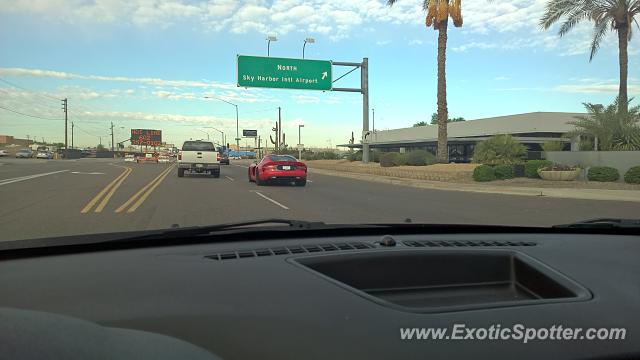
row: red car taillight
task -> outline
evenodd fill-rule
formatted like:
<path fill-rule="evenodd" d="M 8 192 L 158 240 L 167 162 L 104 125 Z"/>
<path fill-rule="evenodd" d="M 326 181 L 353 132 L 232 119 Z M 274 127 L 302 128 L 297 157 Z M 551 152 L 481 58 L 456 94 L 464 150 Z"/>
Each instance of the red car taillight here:
<path fill-rule="evenodd" d="M 177 159 L 180 160 L 182 160 L 182 153 L 180 153 L 182 152 L 178 153 Z"/>

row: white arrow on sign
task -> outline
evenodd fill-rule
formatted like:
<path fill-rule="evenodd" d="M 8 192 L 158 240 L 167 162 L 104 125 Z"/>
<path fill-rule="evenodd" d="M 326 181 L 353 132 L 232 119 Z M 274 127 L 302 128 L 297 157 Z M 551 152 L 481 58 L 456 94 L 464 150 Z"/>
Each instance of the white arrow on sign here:
<path fill-rule="evenodd" d="M 328 72 L 323 72 L 322 75 L 322 79 L 324 79 L 328 76 Z"/>

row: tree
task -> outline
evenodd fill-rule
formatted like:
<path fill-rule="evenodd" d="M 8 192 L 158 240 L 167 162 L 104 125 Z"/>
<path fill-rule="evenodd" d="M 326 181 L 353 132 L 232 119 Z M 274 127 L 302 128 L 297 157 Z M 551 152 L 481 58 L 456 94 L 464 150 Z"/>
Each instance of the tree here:
<path fill-rule="evenodd" d="M 620 112 L 620 99 L 616 99 L 613 103 L 605 107 L 601 104 L 597 104 L 585 103 L 584 105 L 589 115 L 577 116 L 575 121 L 567 122 L 577 128 L 571 132 L 570 131 L 569 136 L 579 136 L 594 140 L 593 150 L 612 151 L 621 151 L 640 150 L 640 105 L 629 109 L 629 100 L 624 108 L 628 110 L 625 112 Z"/>
<path fill-rule="evenodd" d="M 560 27 L 558 34 L 562 37 L 582 21 L 592 21 L 594 25 L 594 33 L 591 43 L 590 62 L 599 49 L 602 40 L 609 30 L 617 32 L 618 38 L 618 47 L 620 80 L 619 87 L 619 113 L 627 112 L 628 100 L 627 88 L 628 66 L 628 53 L 627 48 L 632 36 L 632 26 L 634 22 L 638 24 L 634 17 L 640 13 L 640 0 L 550 0 L 547 4 L 545 13 L 540 20 L 540 25 L 545 31 L 562 18 L 565 20 Z"/>
<path fill-rule="evenodd" d="M 420 127 L 429 125 L 425 122 L 425 121 L 421 121 L 416 123 L 412 126 L 415 127 Z"/>
<path fill-rule="evenodd" d="M 438 117 L 437 113 L 433 113 L 432 116 L 431 121 L 431 125 L 435 125 L 438 124 Z M 458 117 L 456 118 L 449 118 L 447 122 L 449 123 L 452 122 L 459 122 L 464 121 L 466 120 L 462 117 Z"/>
<path fill-rule="evenodd" d="M 97 144 L 96 150 L 101 152 L 102 151 L 106 151 L 106 149 L 104 145 L 100 144 L 98 146 Z"/>
<path fill-rule="evenodd" d="M 423 7 L 427 12 L 425 21 L 426 27 L 432 27 L 438 31 L 438 49 L 437 62 L 438 66 L 437 77 L 438 135 L 437 158 L 439 163 L 448 163 L 447 133 L 448 111 L 447 105 L 446 74 L 446 52 L 447 42 L 448 18 L 451 17 L 455 27 L 461 27 L 463 24 L 461 9 L 461 0 L 423 0 Z M 387 4 L 391 6 L 399 0 L 387 0 Z"/>

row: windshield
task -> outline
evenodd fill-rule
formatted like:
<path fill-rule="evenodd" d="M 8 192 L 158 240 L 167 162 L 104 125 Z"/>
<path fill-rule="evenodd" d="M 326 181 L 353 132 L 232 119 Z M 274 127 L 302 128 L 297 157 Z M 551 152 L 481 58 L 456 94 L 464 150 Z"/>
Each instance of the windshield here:
<path fill-rule="evenodd" d="M 186 141 L 182 147 L 183 152 L 184 151 L 215 151 L 214 145 L 213 144 L 209 142 L 191 141 Z"/>
<path fill-rule="evenodd" d="M 212 225 L 276 218 L 335 224 L 467 224 L 545 227 L 601 218 L 640 218 L 640 35 L 629 36 L 639 18 L 635 1 L 599 1 L 599 13 L 579 1 L 537 0 L 488 1 L 484 0 L 369 0 L 365 1 L 231 0 L 32 1 L 16 0 L 0 4 L 0 241 Z M 556 4 L 577 7 L 554 11 Z"/>
<path fill-rule="evenodd" d="M 272 155 L 267 158 L 271 161 L 291 161 L 293 162 L 298 161 L 294 157 L 286 155 Z"/>

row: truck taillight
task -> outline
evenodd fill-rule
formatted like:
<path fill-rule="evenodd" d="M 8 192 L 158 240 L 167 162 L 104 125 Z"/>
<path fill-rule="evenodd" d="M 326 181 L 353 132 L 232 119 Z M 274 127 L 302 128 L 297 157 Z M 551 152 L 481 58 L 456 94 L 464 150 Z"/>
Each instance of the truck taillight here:
<path fill-rule="evenodd" d="M 182 160 L 182 154 L 180 151 L 177 156 L 178 161 L 179 160 Z"/>

